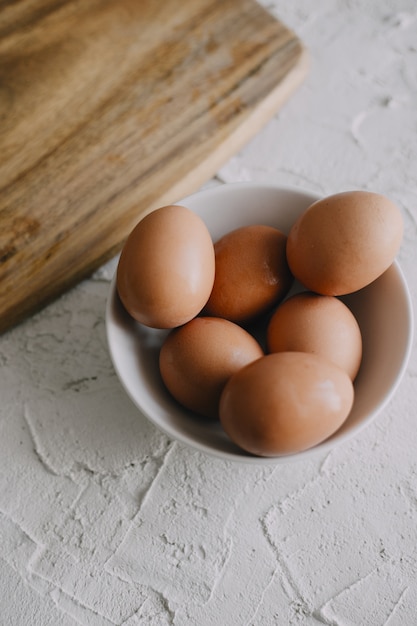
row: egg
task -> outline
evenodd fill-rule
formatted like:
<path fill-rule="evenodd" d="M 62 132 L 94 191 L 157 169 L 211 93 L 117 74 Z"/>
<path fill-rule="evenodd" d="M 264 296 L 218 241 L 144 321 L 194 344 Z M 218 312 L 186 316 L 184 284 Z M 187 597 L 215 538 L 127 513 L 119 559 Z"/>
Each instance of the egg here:
<path fill-rule="evenodd" d="M 226 433 L 237 445 L 251 454 L 268 457 L 291 454 L 311 448 L 329 437 L 343 424 L 350 412 L 354 397 L 353 383 L 346 372 L 327 360 L 314 354 L 299 352 L 281 352 L 267 355 L 246 366 L 231 377 L 227 383 L 221 395 L 219 413 L 221 423 Z"/>
<path fill-rule="evenodd" d="M 403 222 L 401 213 L 398 207 L 386 197 L 376 193 L 364 191 L 353 191 L 339 193 L 322 199 L 314 203 L 298 218 L 289 232 L 287 244 L 287 257 L 290 269 L 296 278 L 308 289 L 324 295 L 338 296 L 354 292 L 368 285 L 380 276 L 392 263 L 400 247 L 403 233 Z"/>
<path fill-rule="evenodd" d="M 197 317 L 181 327 L 171 331 L 165 340 L 160 350 L 159 365 L 162 379 L 172 396 L 185 407 L 201 415 L 212 418 L 218 418 L 218 406 L 221 393 L 230 376 L 249 363 L 263 356 L 263 351 L 258 343 L 249 333 L 239 326 L 221 318 Z"/>
<path fill-rule="evenodd" d="M 279 229 L 266 225 L 249 225 L 231 231 L 215 242 L 215 279 L 212 292 L 204 310 L 205 315 L 222 317 L 237 323 L 245 323 L 264 313 L 283 298 L 291 286 L 293 279 L 286 260 L 286 245 L 287 237 Z"/>
<path fill-rule="evenodd" d="M 360 328 L 356 319 L 352 312 L 341 300 L 333 296 L 325 296 L 309 292 L 303 292 L 290 297 L 278 307 L 270 319 L 267 329 L 267 344 L 269 352 L 297 351 L 313 353 L 328 359 L 346 371 L 353 381 L 356 376 L 360 366 L 362 355 L 362 338 Z"/>
<path fill-rule="evenodd" d="M 147 326 L 160 329 L 177 327 L 189 321 L 199 313 L 208 300 L 214 283 L 215 265 L 214 247 L 209 231 L 201 218 L 186 207 L 174 205 L 169 205 L 158 209 L 145 216 L 136 226 L 130 234 L 122 250 L 117 270 L 117 290 L 124 307 L 135 320 Z"/>

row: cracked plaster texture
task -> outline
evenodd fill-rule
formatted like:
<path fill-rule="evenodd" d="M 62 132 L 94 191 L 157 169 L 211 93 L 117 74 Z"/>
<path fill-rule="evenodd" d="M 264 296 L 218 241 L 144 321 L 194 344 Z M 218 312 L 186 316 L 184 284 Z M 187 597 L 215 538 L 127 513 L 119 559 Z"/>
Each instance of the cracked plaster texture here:
<path fill-rule="evenodd" d="M 417 624 L 417 361 L 414 349 L 399 391 L 377 420 L 355 439 L 324 455 L 302 462 L 267 467 L 240 465 L 208 457 L 169 440 L 142 417 L 127 399 L 115 375 L 106 349 L 104 310 L 110 280 L 117 263 L 117 258 L 31 319 L 0 337 L 0 626 L 197 626 L 320 626 L 412 626 Z M 210 185 L 244 180 L 271 181 L 323 194 L 362 188 L 386 194 L 400 206 L 405 222 L 405 236 L 399 259 L 417 305 L 417 7 L 414 0 L 323 0 L 263 1 L 263 5 L 297 32 L 310 52 L 311 67 L 306 81 L 260 133 L 220 170 Z"/>

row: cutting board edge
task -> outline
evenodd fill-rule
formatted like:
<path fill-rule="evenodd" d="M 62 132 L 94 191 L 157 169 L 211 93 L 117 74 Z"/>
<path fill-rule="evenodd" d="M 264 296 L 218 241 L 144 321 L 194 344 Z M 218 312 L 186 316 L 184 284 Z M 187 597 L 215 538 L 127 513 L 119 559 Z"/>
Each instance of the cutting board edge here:
<path fill-rule="evenodd" d="M 293 94 L 296 89 L 301 85 L 307 74 L 310 64 L 310 55 L 305 47 L 301 45 L 301 50 L 298 62 L 260 104 L 253 109 L 244 123 L 246 127 L 251 126 L 250 131 L 246 130 L 243 134 L 241 125 L 221 143 L 186 176 L 168 190 L 140 214 L 140 218 L 161 206 L 177 202 L 194 192 L 202 185 L 210 180 L 227 161 L 235 155 L 260 132 Z"/>

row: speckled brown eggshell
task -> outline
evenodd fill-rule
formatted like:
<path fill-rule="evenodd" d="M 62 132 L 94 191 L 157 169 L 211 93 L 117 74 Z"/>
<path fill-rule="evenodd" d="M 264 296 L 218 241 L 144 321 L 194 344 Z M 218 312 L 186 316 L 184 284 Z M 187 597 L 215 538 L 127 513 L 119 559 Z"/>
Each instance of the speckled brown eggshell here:
<path fill-rule="evenodd" d="M 267 311 L 284 297 L 290 288 L 293 281 L 286 259 L 286 245 L 287 237 L 278 229 L 265 225 L 250 225 L 233 230 L 215 242 L 215 279 L 212 292 L 204 310 L 204 314 L 221 317 L 237 323 L 247 323 Z"/>
<path fill-rule="evenodd" d="M 249 363 L 263 356 L 263 351 L 255 339 L 241 327 L 229 321 L 219 318 L 197 317 L 181 327 L 171 331 L 161 348 L 159 362 L 162 379 L 173 397 L 182 405 L 200 415 L 218 419 L 218 406 L 221 393 L 230 376 Z"/>
<path fill-rule="evenodd" d="M 295 277 L 308 289 L 324 295 L 338 296 L 354 292 L 373 282 L 391 265 L 400 247 L 403 233 L 403 222 L 400 210 L 394 203 L 384 196 L 376 193 L 364 191 L 351 191 L 332 195 L 315 202 L 297 219 L 288 236 L 287 247 L 287 257 L 290 268 Z"/>
<path fill-rule="evenodd" d="M 341 426 L 348 416 L 353 403 L 354 393 L 352 381 L 345 371 L 325 359 L 314 354 L 295 352 L 281 352 L 267 355 L 243 368 L 230 378 L 223 391 L 220 402 L 220 421 L 226 433 L 241 448 L 254 455 L 270 457 L 295 453 L 311 448 L 329 437 Z"/>
<path fill-rule="evenodd" d="M 199 313 L 206 303 L 211 292 L 214 280 L 215 266 L 214 247 L 209 231 L 201 218 L 186 207 L 171 205 L 156 210 L 147 215 L 138 223 L 129 236 L 123 248 L 117 268 L 117 290 L 124 307 L 135 320 L 150 327 L 159 328 L 174 328 L 187 322 Z"/>
<path fill-rule="evenodd" d="M 269 352 L 299 351 L 304 352 L 310 352 L 326 358 L 346 371 L 354 381 L 360 366 L 362 355 L 362 336 L 357 320 L 348 307 L 340 300 L 333 296 L 325 296 L 309 292 L 303 292 L 290 297 L 277 308 L 270 320 L 267 329 L 267 344 Z"/>

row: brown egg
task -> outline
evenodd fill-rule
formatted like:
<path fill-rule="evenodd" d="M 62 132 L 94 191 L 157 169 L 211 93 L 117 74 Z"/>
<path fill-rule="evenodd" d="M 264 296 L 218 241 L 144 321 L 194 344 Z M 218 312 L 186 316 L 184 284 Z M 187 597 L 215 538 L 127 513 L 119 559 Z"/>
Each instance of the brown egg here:
<path fill-rule="evenodd" d="M 210 234 L 202 219 L 186 207 L 171 205 L 155 210 L 140 221 L 130 234 L 122 251 L 117 270 L 117 289 L 123 305 L 133 318 L 145 325 L 156 328 L 172 328 L 184 324 L 198 314 L 207 302 L 214 282 L 215 262 L 214 249 Z"/>
<path fill-rule="evenodd" d="M 264 225 L 251 225 L 234 230 L 225 235 L 215 243 L 215 253 L 216 273 L 213 289 L 204 311 L 205 314 L 221 317 L 239 323 L 248 322 L 266 311 L 283 298 L 288 291 L 293 281 L 286 259 L 286 236 L 276 228 Z"/>
<path fill-rule="evenodd" d="M 159 362 L 161 375 L 165 385 L 178 402 L 195 412 L 208 417 L 218 418 L 218 406 L 221 393 L 230 376 L 249 363 L 263 356 L 263 352 L 260 346 L 248 332 L 231 322 L 220 318 L 198 317 L 181 327 L 170 332 L 161 349 Z"/>
<path fill-rule="evenodd" d="M 267 345 L 270 352 L 296 351 L 313 353 L 328 359 L 346 371 L 353 381 L 356 376 L 362 359 L 362 340 L 360 328 L 355 317 L 348 307 L 336 297 L 319 295 L 309 292 L 304 292 L 291 297 L 281 304 L 270 319 L 267 330 Z"/>
<path fill-rule="evenodd" d="M 287 257 L 290 268 L 295 277 L 308 289 L 324 295 L 342 295 L 359 290 L 378 278 L 392 263 L 399 249 L 403 233 L 403 223 L 400 211 L 389 199 L 379 194 L 363 191 L 353 191 L 336 194 L 315 202 L 297 220 L 289 233 L 287 245 Z"/>
<path fill-rule="evenodd" d="M 321 357 L 313 354 L 296 352 L 284 352 L 267 355 L 243 368 L 229 379 L 221 396 L 220 405 L 220 421 L 225 431 L 234 442 L 243 449 L 253 454 L 261 456 L 275 456 L 295 453 L 311 448 L 326 439 L 338 429 L 347 417 L 353 404 L 354 394 L 352 382 L 346 372 Z"/>

